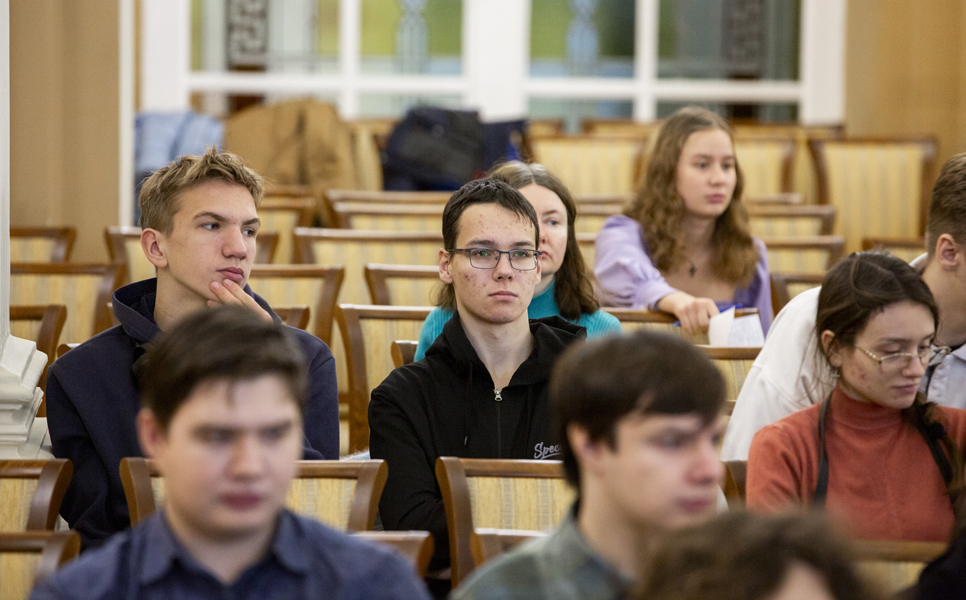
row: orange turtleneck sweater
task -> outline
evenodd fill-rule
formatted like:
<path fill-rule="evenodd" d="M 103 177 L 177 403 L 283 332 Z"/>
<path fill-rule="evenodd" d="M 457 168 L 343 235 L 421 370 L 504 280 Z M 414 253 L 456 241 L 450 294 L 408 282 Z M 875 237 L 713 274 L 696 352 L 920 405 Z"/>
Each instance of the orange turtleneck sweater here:
<path fill-rule="evenodd" d="M 948 541 L 955 519 L 942 476 L 924 439 L 915 427 L 903 421 L 899 410 L 854 400 L 836 387 L 831 396 L 825 432 L 829 470 L 826 509 L 844 523 L 852 536 L 861 539 Z M 750 509 L 771 511 L 785 508 L 790 504 L 810 505 L 818 480 L 819 456 L 818 422 L 821 404 L 817 404 L 788 416 L 762 429 L 755 435 L 749 453 L 746 486 L 747 504 Z M 966 410 L 940 407 L 949 436 L 961 447 L 966 436 Z"/>

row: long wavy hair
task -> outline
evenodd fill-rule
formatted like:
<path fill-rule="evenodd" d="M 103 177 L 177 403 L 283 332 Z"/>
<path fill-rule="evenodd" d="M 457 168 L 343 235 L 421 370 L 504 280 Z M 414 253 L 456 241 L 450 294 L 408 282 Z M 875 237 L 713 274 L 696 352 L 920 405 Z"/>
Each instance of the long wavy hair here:
<path fill-rule="evenodd" d="M 922 305 L 930 311 L 936 328 L 939 324 L 939 311 L 932 293 L 920 276 L 909 264 L 887 253 L 868 251 L 855 253 L 840 262 L 826 275 L 819 295 L 815 329 L 816 336 L 820 341 L 822 332 L 831 331 L 834 335 L 833 342 L 851 346 L 874 314 L 895 303 L 909 301 Z M 964 500 L 964 460 L 962 451 L 950 437 L 943 426 L 943 415 L 936 404 L 928 401 L 923 393 L 918 392 L 912 405 L 902 411 L 903 420 L 940 441 L 945 450 L 953 475 L 947 489 L 956 511 L 961 512 Z M 831 352 L 819 343 L 819 347 L 828 365 Z"/>
<path fill-rule="evenodd" d="M 675 270 L 686 261 L 683 221 L 686 215 L 685 202 L 677 190 L 676 173 L 682 150 L 688 138 L 696 132 L 718 129 L 732 137 L 730 128 L 722 118 L 707 109 L 692 106 L 680 109 L 667 119 L 661 128 L 648 163 L 644 185 L 623 213 L 641 223 L 645 242 L 650 251 L 653 263 L 663 272 Z M 741 201 L 743 186 L 743 175 L 736 158 L 735 162 L 736 184 L 728 208 L 716 220 L 712 240 L 712 267 L 718 278 L 741 287 L 750 285 L 760 256 L 751 236 L 747 211 Z"/>
<path fill-rule="evenodd" d="M 562 317 L 571 320 L 576 320 L 583 314 L 595 313 L 600 307 L 595 295 L 593 281 L 586 268 L 582 254 L 578 246 L 575 231 L 575 222 L 577 218 L 577 206 L 571 194 L 562 181 L 546 169 L 543 165 L 535 163 L 528 164 L 518 161 L 508 161 L 493 168 L 487 175 L 491 178 L 504 181 L 517 190 L 532 184 L 546 188 L 556 194 L 564 205 L 567 215 L 567 240 L 565 254 L 559 270 L 554 277 L 554 296 Z"/>

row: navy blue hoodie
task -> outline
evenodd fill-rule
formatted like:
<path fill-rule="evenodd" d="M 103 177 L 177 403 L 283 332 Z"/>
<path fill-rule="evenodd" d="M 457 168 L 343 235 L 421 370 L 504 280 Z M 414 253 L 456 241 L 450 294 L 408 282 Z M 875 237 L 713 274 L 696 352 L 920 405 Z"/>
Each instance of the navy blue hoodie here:
<path fill-rule="evenodd" d="M 119 461 L 124 457 L 143 455 L 137 439 L 135 423 L 140 407 L 140 396 L 132 369 L 134 362 L 145 350 L 143 346 L 161 332 L 153 320 L 157 279 L 149 279 L 118 288 L 113 297 L 113 312 L 121 324 L 101 333 L 67 353 L 50 366 L 47 384 L 47 422 L 54 455 L 73 461 L 73 477 L 61 507 L 61 514 L 72 528 L 79 532 L 84 548 L 98 545 L 112 534 L 130 526 L 129 514 L 119 474 Z M 301 330 L 294 330 L 306 356 L 309 375 L 309 394 L 304 416 L 307 440 L 304 456 L 308 459 L 338 459 L 339 448 L 338 396 L 334 360 L 329 349 L 321 340 Z M 245 290 L 266 310 L 270 311 L 269 305 L 246 286 Z M 281 320 L 271 313 L 278 324 Z"/>
<path fill-rule="evenodd" d="M 386 460 L 388 464 L 388 479 L 380 501 L 380 515 L 386 530 L 429 530 L 434 538 L 435 551 L 431 569 L 445 568 L 449 563 L 449 544 L 444 506 L 435 474 L 437 457 L 533 459 L 560 459 L 548 403 L 549 376 L 556 360 L 570 343 L 585 337 L 585 329 L 558 317 L 530 320 L 530 328 L 534 338 L 534 349 L 501 391 L 498 403 L 490 374 L 466 336 L 457 313 L 445 326 L 422 360 L 396 369 L 373 391 L 369 407 L 370 457 Z"/>

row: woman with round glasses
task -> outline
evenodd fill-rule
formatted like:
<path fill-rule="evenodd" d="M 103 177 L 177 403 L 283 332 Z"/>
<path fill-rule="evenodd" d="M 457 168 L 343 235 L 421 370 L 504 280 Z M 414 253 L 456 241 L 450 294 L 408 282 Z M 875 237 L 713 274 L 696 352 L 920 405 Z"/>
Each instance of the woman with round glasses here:
<path fill-rule="evenodd" d="M 541 277 L 528 308 L 528 317 L 532 319 L 559 316 L 585 328 L 589 337 L 622 331 L 619 321 L 613 316 L 599 309 L 593 283 L 588 273 L 575 236 L 576 203 L 564 184 L 541 164 L 528 164 L 518 161 L 509 161 L 494 168 L 487 176 L 507 183 L 516 189 L 534 206 L 539 220 Z M 451 285 L 444 285 L 437 298 L 438 305 L 428 316 L 421 331 L 414 360 L 421 360 L 455 310 L 455 296 Z"/>
<path fill-rule="evenodd" d="M 911 266 L 889 254 L 865 252 L 853 254 L 828 272 L 819 295 L 816 324 L 821 356 L 835 374 L 834 388 L 827 399 L 761 429 L 753 439 L 748 457 L 747 504 L 752 509 L 778 510 L 790 504 L 826 506 L 830 512 L 840 516 L 852 535 L 861 539 L 919 540 L 947 541 L 954 527 L 954 511 L 964 491 L 962 444 L 966 435 L 966 411 L 929 403 L 919 391 L 936 333 L 938 311 L 930 290 Z"/>

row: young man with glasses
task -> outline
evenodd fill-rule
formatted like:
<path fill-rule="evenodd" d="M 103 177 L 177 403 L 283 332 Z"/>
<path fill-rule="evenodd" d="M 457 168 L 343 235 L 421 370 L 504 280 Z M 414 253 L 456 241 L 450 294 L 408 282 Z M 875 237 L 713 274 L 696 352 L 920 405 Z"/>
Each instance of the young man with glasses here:
<path fill-rule="evenodd" d="M 540 277 L 538 220 L 532 205 L 517 191 L 502 182 L 484 179 L 468 183 L 450 198 L 443 212 L 444 248 L 439 251 L 439 277 L 455 293 L 456 312 L 421 361 L 397 369 L 372 393 L 369 414 L 371 456 L 388 461 L 389 476 L 379 507 L 384 526 L 391 530 L 429 530 L 435 538 L 435 553 L 431 568 L 444 568 L 450 562 L 445 512 L 435 474 L 436 459 L 442 455 L 475 458 L 559 459 L 559 447 L 551 425 L 547 399 L 548 379 L 555 360 L 569 344 L 584 336 L 584 329 L 557 317 L 528 321 L 527 308 Z"/>

